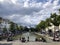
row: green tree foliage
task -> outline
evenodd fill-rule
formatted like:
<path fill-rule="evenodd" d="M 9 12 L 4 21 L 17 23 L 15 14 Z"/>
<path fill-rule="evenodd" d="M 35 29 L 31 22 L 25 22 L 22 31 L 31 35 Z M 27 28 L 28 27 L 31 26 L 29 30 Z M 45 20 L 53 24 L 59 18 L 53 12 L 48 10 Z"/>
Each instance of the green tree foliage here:
<path fill-rule="evenodd" d="M 31 31 L 35 31 L 35 28 L 31 27 L 30 28 Z"/>
<path fill-rule="evenodd" d="M 51 26 L 50 22 L 51 24 L 51 18 L 47 18 L 45 22 L 47 23 L 45 23 L 46 27 Z"/>
<path fill-rule="evenodd" d="M 60 15 L 56 14 L 57 13 L 52 13 L 49 19 L 48 17 L 45 21 L 41 21 L 36 27 L 36 29 L 40 30 L 41 29 L 45 29 L 47 27 L 51 26 L 51 23 L 56 26 L 59 26 L 60 22 Z M 59 11 L 60 13 L 60 8 Z"/>
<path fill-rule="evenodd" d="M 15 23 L 11 22 L 10 23 L 10 30 L 11 32 L 15 32 Z"/>
<path fill-rule="evenodd" d="M 19 28 L 18 24 L 15 25 L 16 27 L 15 26 L 16 30 L 19 30 Z"/>
<path fill-rule="evenodd" d="M 3 29 L 3 33 L 4 33 L 8 30 L 7 29 L 5 26 Z"/>
<path fill-rule="evenodd" d="M 29 30 L 25 25 L 24 29 L 25 31 L 29 31 Z"/>
<path fill-rule="evenodd" d="M 51 14 L 50 18 L 56 18 L 57 14 L 56 13 L 52 13 L 54 14 Z"/>
<path fill-rule="evenodd" d="M 58 19 L 59 16 L 55 13 L 53 13 L 50 18 L 51 18 L 51 22 L 56 26 L 59 26 L 59 19 L 58 21 L 59 17 Z M 52 21 L 52 19 L 53 19 L 53 20 Z"/>
<path fill-rule="evenodd" d="M 58 15 L 57 18 L 57 23 L 60 24 L 60 15 Z"/>
<path fill-rule="evenodd" d="M 38 29 L 45 29 L 46 25 L 45 23 L 47 23 L 45 21 L 41 21 L 37 26 Z"/>
<path fill-rule="evenodd" d="M 0 25 L 2 21 L 2 17 L 0 17 Z"/>
<path fill-rule="evenodd" d="M 20 25 L 19 30 L 24 30 L 24 28 L 25 27 L 21 26 Z"/>

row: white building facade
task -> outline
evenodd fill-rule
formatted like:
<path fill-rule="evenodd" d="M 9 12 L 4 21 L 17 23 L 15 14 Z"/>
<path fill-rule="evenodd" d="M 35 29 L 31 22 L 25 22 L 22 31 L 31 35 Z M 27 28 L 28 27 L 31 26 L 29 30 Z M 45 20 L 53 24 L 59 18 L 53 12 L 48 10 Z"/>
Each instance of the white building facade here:
<path fill-rule="evenodd" d="M 8 31 L 10 27 L 9 21 L 4 19 L 2 19 L 2 22 L 0 24 L 0 30 L 3 30 L 3 28 L 6 28 Z"/>
<path fill-rule="evenodd" d="M 58 26 L 54 26 L 52 23 L 51 26 L 50 26 L 45 29 L 46 31 L 51 30 L 54 34 L 54 31 L 58 31 L 59 30 L 60 32 L 60 25 Z"/>

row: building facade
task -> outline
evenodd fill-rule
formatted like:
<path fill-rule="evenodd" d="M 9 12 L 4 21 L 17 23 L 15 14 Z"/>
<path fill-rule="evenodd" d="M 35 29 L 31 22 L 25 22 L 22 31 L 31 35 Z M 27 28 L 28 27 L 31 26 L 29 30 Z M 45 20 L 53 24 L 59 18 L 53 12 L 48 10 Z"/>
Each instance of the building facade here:
<path fill-rule="evenodd" d="M 54 31 L 58 31 L 59 30 L 60 32 L 60 25 L 58 26 L 54 26 L 52 23 L 52 25 L 46 28 L 45 30 L 48 32 L 50 29 L 54 34 Z"/>
<path fill-rule="evenodd" d="M 2 19 L 0 25 L 0 30 L 3 30 L 3 28 L 7 28 L 5 29 L 9 30 L 10 25 L 8 20 L 6 19 Z"/>

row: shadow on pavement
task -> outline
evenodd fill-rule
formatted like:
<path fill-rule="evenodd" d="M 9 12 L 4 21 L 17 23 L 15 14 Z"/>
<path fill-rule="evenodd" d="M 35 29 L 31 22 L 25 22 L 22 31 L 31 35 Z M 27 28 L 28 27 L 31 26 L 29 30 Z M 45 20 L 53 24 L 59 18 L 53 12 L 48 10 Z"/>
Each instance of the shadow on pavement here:
<path fill-rule="evenodd" d="M 0 42 L 0 45 L 12 45 L 12 43 L 6 44 L 8 43 L 1 44 Z"/>

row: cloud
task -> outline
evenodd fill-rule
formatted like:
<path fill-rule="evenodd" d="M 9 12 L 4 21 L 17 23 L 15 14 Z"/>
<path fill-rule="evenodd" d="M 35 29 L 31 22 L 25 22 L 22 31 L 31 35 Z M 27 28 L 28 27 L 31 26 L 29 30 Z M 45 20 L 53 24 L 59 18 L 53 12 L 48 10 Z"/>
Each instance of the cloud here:
<path fill-rule="evenodd" d="M 29 26 L 34 26 L 38 24 L 41 20 L 45 20 L 46 18 L 50 17 L 50 13 L 55 12 L 57 12 L 57 8 L 58 10 L 60 7 L 60 0 L 44 0 L 46 1 L 42 0 L 0 0 L 0 16 L 6 18 L 7 18 L 13 21 L 22 25 Z"/>
<path fill-rule="evenodd" d="M 7 15 L 18 14 L 25 15 L 29 15 L 33 13 L 34 12 L 38 12 L 39 10 L 39 8 L 34 7 L 30 7 L 26 8 L 25 6 L 21 7 L 20 5 L 11 4 L 7 3 L 0 3 L 0 14 L 3 15 Z"/>

